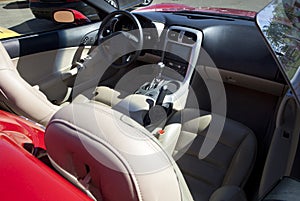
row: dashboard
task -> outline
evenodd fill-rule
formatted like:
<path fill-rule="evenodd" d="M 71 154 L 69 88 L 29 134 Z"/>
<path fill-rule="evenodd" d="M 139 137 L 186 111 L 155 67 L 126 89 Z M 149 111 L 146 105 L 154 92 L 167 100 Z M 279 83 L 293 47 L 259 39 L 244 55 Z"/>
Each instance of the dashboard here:
<path fill-rule="evenodd" d="M 155 77 L 135 85 L 137 87 L 134 92 L 130 90 L 133 94 L 144 95 L 159 103 L 162 93 L 165 101 L 172 103 L 175 109 L 180 110 L 185 105 L 184 101 L 187 97 L 191 81 L 193 76 L 199 76 L 199 73 L 194 73 L 196 68 L 202 70 L 207 76 L 213 76 L 213 69 L 217 67 L 224 82 L 228 82 L 237 86 L 247 87 L 261 78 L 261 91 L 273 94 L 278 94 L 282 92 L 281 86 L 275 89 L 269 85 L 269 81 L 286 84 L 275 61 L 266 46 L 264 40 L 256 26 L 254 18 L 225 15 L 215 15 L 207 13 L 173 12 L 132 12 L 141 25 L 143 37 L 143 45 L 139 60 L 156 67 L 145 74 L 152 73 Z M 127 20 L 121 17 L 113 22 L 112 27 L 113 32 L 122 31 L 129 31 L 134 29 Z M 169 70 L 162 74 L 154 73 L 155 68 L 159 69 L 161 65 L 175 73 L 170 73 Z M 166 85 L 171 92 L 162 88 Z M 144 59 L 149 57 L 149 61 Z M 175 106 L 178 101 L 178 107 Z M 209 77 L 210 80 L 215 78 Z"/>
<path fill-rule="evenodd" d="M 139 20 L 143 29 L 144 37 L 144 47 L 143 53 L 161 56 L 165 64 L 170 66 L 174 65 L 174 70 L 178 71 L 184 77 L 187 72 L 187 64 L 181 60 L 188 60 L 192 57 L 197 60 L 193 65 L 202 65 L 209 66 L 213 65 L 220 69 L 228 70 L 278 82 L 285 83 L 275 61 L 266 46 L 264 40 L 260 34 L 258 29 L 255 24 L 255 19 L 247 17 L 239 17 L 223 15 L 214 16 L 206 13 L 199 13 L 195 14 L 187 13 L 165 12 L 134 12 L 134 14 Z M 193 49 L 192 44 L 198 39 L 192 34 L 201 35 L 201 41 L 196 42 L 201 46 L 198 56 L 197 54 L 190 55 Z M 184 36 L 186 29 L 195 31 L 185 33 L 191 35 L 183 38 L 189 41 L 178 41 L 178 37 L 183 34 Z M 172 55 L 172 51 L 182 59 Z"/>

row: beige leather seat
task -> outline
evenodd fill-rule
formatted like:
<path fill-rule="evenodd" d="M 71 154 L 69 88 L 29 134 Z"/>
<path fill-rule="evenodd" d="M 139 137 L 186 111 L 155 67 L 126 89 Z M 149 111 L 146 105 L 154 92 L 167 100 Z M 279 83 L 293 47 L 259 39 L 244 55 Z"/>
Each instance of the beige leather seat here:
<path fill-rule="evenodd" d="M 17 114 L 22 115 L 37 122 L 41 124 L 46 125 L 52 116 L 60 107 L 54 105 L 49 101 L 45 95 L 36 88 L 33 87 L 24 80 L 19 74 L 13 64 L 6 50 L 0 41 L 0 102 L 2 105 L 2 107 L 6 107 L 7 109 L 11 110 Z"/>
<path fill-rule="evenodd" d="M 46 130 L 45 141 L 49 156 L 57 170 L 72 182 L 92 197 L 99 200 L 128 200 L 173 201 L 180 200 L 185 201 L 196 200 L 225 201 L 229 200 L 240 201 L 247 200 L 241 188 L 249 175 L 255 156 L 256 142 L 252 132 L 243 125 L 231 120 L 227 120 L 219 142 L 213 151 L 205 159 L 201 160 L 197 157 L 197 152 L 203 141 L 207 127 L 210 121 L 210 115 L 206 113 L 199 116 L 189 115 L 190 119 L 185 119 L 182 125 L 178 142 L 175 149 L 174 158 L 180 156 L 178 162 L 180 170 L 173 159 L 157 140 L 142 126 L 128 117 L 104 105 L 89 103 L 72 103 L 56 113 L 50 122 Z M 193 110 L 185 110 L 175 114 L 170 120 L 168 126 L 178 123 L 181 119 L 182 113 L 189 113 Z M 200 120 L 201 124 L 194 124 L 195 120 Z M 180 172 L 184 173 L 185 180 Z"/>
<path fill-rule="evenodd" d="M 185 178 L 189 188 L 195 201 L 207 201 L 210 197 L 214 197 L 222 191 L 222 196 L 236 188 L 226 189 L 229 186 L 243 188 L 250 174 L 256 158 L 256 140 L 255 136 L 251 130 L 242 124 L 227 118 L 220 138 L 211 153 L 203 159 L 199 159 L 199 152 L 207 133 L 212 117 L 208 112 L 202 111 L 200 115 L 193 109 L 186 109 L 175 114 L 169 121 L 169 126 L 180 122 L 182 126 L 173 156 L 176 159 L 177 163 Z M 182 117 L 185 117 L 183 121 Z"/>
<path fill-rule="evenodd" d="M 157 140 L 144 128 L 128 117 L 104 105 L 89 103 L 73 103 L 59 110 L 53 117 L 47 127 L 45 137 L 45 141 L 49 157 L 50 157 L 55 168 L 72 182 L 97 200 L 124 201 L 140 200 L 147 201 L 179 201 L 183 200 L 190 201 L 192 198 L 180 171 L 170 155 L 165 152 Z"/>

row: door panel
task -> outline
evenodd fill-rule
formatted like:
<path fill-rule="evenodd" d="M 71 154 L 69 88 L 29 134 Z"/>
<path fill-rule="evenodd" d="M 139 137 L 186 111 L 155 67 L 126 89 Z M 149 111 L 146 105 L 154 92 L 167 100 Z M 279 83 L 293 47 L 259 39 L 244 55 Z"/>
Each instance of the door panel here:
<path fill-rule="evenodd" d="M 291 93 L 287 93 L 287 94 L 283 99 L 279 108 L 277 115 L 276 124 L 276 128 L 273 135 L 270 147 L 264 168 L 259 190 L 259 197 L 265 195 L 274 185 L 278 180 L 284 176 L 290 176 L 295 158 L 296 153 L 298 144 L 299 138 L 300 125 L 298 123 L 300 119 L 300 110 L 294 97 Z"/>
<path fill-rule="evenodd" d="M 66 101 L 67 97 L 70 93 L 71 88 L 67 86 L 65 82 L 62 79 L 62 73 L 68 70 L 72 67 L 72 62 L 75 54 L 79 47 L 70 47 L 56 50 L 52 50 L 44 52 L 23 56 L 18 59 L 17 66 L 18 71 L 23 78 L 29 83 L 33 86 L 38 85 L 40 90 L 46 94 L 49 100 L 58 104 L 62 102 Z"/>
<path fill-rule="evenodd" d="M 49 100 L 55 103 L 59 104 L 67 100 L 69 95 L 70 95 L 71 89 L 62 78 L 63 74 L 70 69 L 75 62 L 86 55 L 91 45 L 93 45 L 96 39 L 97 33 L 100 23 L 91 24 L 62 30 L 59 30 L 41 34 L 36 34 L 15 39 L 10 39 L 2 42 L 9 53 L 17 68 L 21 76 L 29 83 L 33 86 L 38 85 L 41 91 L 45 93 Z M 77 47 L 85 45 L 84 49 Z M 81 57 L 76 55 L 80 52 Z"/>

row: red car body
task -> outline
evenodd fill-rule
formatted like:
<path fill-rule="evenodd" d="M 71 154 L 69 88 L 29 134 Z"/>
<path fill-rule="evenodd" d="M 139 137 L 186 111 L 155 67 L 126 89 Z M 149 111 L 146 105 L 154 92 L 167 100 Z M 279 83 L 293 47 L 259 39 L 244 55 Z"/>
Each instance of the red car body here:
<path fill-rule="evenodd" d="M 74 201 L 79 200 L 89 200 L 91 199 L 75 187 L 69 182 L 38 159 L 24 147 L 28 145 L 32 145 L 34 150 L 45 149 L 44 138 L 44 130 L 33 123 L 25 119 L 0 110 L 0 160 L 2 165 L 0 165 L 0 190 L 1 200 L 70 200 Z"/>
<path fill-rule="evenodd" d="M 249 17 L 254 18 L 256 14 L 256 12 L 252 11 L 240 10 L 236 9 L 224 8 L 201 7 L 197 8 L 182 4 L 170 3 L 160 3 L 162 4 L 158 4 L 147 6 L 149 7 L 140 8 L 134 11 L 144 11 L 142 12 L 149 11 L 153 11 L 160 12 L 158 11 L 168 12 L 172 12 L 185 10 L 187 11 L 206 12 L 220 14 L 226 14 L 240 16 L 245 17 Z"/>

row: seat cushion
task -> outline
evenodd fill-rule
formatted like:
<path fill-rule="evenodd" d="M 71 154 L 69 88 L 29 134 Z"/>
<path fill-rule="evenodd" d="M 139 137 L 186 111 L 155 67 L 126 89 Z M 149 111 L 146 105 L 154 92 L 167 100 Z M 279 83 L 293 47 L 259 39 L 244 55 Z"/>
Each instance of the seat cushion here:
<path fill-rule="evenodd" d="M 170 120 L 171 124 L 177 121 L 182 121 L 182 127 L 178 141 L 173 155 L 176 160 L 178 165 L 183 173 L 194 199 L 197 200 L 208 200 L 212 193 L 218 188 L 224 185 L 231 185 L 241 187 L 244 185 L 250 173 L 256 157 L 256 140 L 255 136 L 251 130 L 242 124 L 233 120 L 226 118 L 224 126 L 221 135 L 212 151 L 205 158 L 200 159 L 199 155 L 201 147 L 207 135 L 208 128 L 209 128 L 212 117 L 212 115 L 207 112 L 201 111 L 201 115 L 193 109 L 186 109 L 175 114 Z M 183 117 L 188 117 L 183 120 Z"/>
<path fill-rule="evenodd" d="M 247 201 L 245 193 L 238 187 L 236 186 L 222 186 L 213 193 L 209 200 L 210 201 Z"/>

